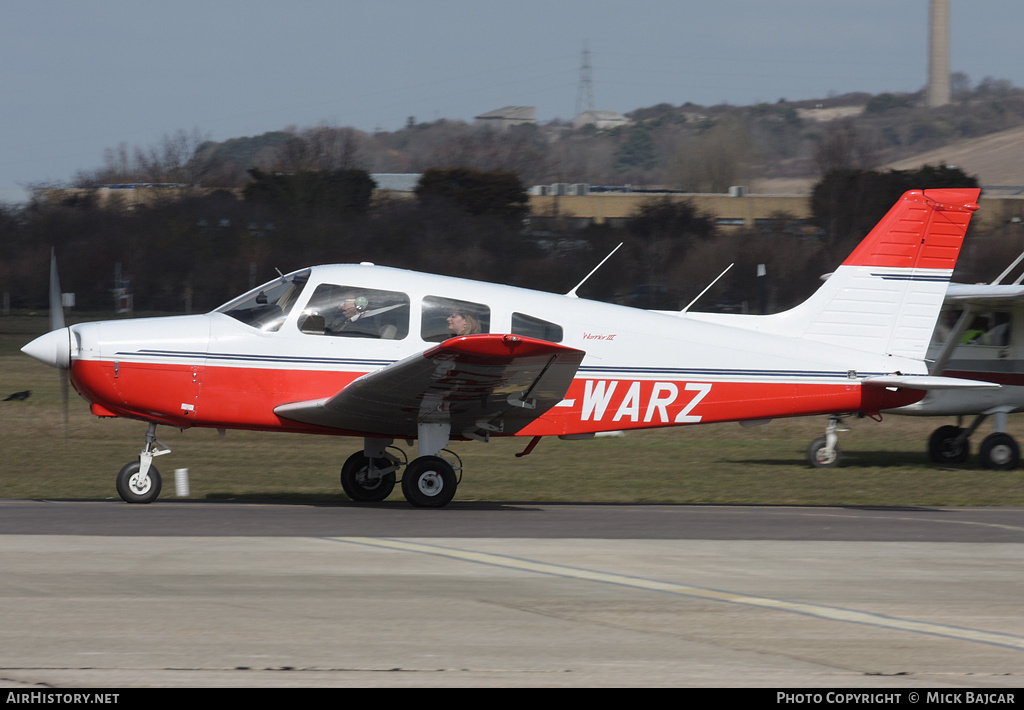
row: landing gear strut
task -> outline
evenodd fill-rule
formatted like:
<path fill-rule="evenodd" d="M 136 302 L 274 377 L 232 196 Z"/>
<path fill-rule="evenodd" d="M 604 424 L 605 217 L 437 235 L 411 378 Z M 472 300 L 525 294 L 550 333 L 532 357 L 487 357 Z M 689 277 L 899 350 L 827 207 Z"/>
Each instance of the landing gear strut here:
<path fill-rule="evenodd" d="M 152 463 L 154 457 L 171 453 L 171 449 L 155 437 L 156 423 L 150 423 L 147 430 L 144 446 L 137 461 L 129 462 L 119 472 L 116 479 L 116 488 L 122 499 L 129 503 L 146 504 L 156 500 L 161 491 L 162 483 L 159 472 Z"/>

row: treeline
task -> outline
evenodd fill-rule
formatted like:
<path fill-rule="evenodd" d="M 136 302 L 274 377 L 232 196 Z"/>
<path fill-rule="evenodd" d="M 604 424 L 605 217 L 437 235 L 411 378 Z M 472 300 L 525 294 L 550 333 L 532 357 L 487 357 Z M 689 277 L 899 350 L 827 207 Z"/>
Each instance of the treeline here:
<path fill-rule="evenodd" d="M 87 194 L 74 193 L 60 203 L 37 200 L 22 208 L 0 207 L 0 287 L 14 309 L 46 308 L 49 249 L 57 249 L 63 290 L 76 293 L 77 307 L 83 310 L 109 310 L 116 272 L 133 295 L 135 310 L 201 311 L 210 309 L 251 287 L 286 272 L 313 264 L 370 261 L 387 265 L 545 288 L 560 288 L 559 279 L 551 277 L 551 254 L 524 227 L 526 195 L 522 182 L 514 174 L 458 169 L 426 172 L 415 197 L 373 198 L 373 181 L 364 170 L 302 171 L 286 175 L 253 171 L 241 200 L 225 189 L 199 197 L 160 201 L 128 210 L 103 207 Z"/>
<path fill-rule="evenodd" d="M 462 168 L 426 170 L 413 197 L 373 198 L 371 177 L 362 170 L 301 171 L 288 175 L 253 172 L 242 200 L 226 191 L 129 210 L 102 209 L 89 199 L 73 199 L 61 204 L 36 202 L 21 208 L 0 208 L 0 292 L 8 293 L 11 308 L 46 309 L 49 251 L 57 249 L 63 290 L 76 293 L 78 310 L 110 310 L 116 272 L 126 281 L 137 311 L 198 312 L 209 310 L 275 275 L 318 263 L 349 263 L 361 261 L 565 293 L 621 241 L 625 245 L 581 290 L 579 295 L 649 308 L 680 309 L 731 262 L 737 265 L 701 302 L 696 310 L 778 310 L 799 302 L 818 286 L 820 274 L 833 270 L 906 188 L 972 186 L 975 180 L 956 169 L 926 167 L 919 171 L 832 171 L 819 182 L 814 195 L 815 225 L 802 224 L 789 215 L 779 214 L 769 230 L 719 232 L 713 220 L 685 201 L 663 196 L 641 204 L 624 228 L 593 224 L 580 229 L 546 220 L 542 229 L 529 223 L 523 181 L 513 173 Z M 972 243 L 987 245 L 966 252 L 958 272 L 967 280 L 990 279 L 1020 250 L 1020 236 L 1007 234 L 972 236 Z M 768 266 L 767 290 L 755 277 L 759 263 Z"/>

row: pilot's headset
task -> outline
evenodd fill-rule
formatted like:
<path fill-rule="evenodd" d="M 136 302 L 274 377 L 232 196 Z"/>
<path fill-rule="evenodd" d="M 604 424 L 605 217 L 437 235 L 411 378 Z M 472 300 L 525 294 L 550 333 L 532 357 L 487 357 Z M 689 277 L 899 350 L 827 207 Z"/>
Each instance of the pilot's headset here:
<path fill-rule="evenodd" d="M 367 309 L 368 305 L 368 299 L 364 296 L 359 296 L 353 299 L 353 301 L 356 309 L 361 313 Z"/>

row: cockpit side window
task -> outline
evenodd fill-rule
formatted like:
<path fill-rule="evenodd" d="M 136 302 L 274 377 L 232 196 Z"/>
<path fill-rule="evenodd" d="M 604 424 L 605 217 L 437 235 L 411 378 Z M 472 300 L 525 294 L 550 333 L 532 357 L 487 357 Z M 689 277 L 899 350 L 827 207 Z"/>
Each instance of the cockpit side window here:
<path fill-rule="evenodd" d="M 215 310 L 265 332 L 277 332 L 295 304 L 310 275 L 310 270 L 303 270 L 280 278 L 257 288 L 223 305 Z"/>
<path fill-rule="evenodd" d="M 1010 342 L 1010 329 L 1013 315 L 1009 312 L 997 311 L 979 311 L 969 315 L 969 321 L 965 324 L 959 323 L 964 313 L 963 308 L 951 308 L 942 310 L 939 320 L 933 333 L 933 342 L 937 344 L 945 344 L 957 331 L 958 324 L 962 327 L 957 344 L 961 346 L 983 346 L 1006 347 Z"/>
<path fill-rule="evenodd" d="M 424 340 L 430 342 L 440 342 L 456 336 L 490 332 L 490 308 L 483 304 L 463 301 L 455 299 L 432 296 L 428 296 L 423 299 L 421 319 L 421 335 Z"/>
<path fill-rule="evenodd" d="M 976 314 L 961 339 L 961 344 L 1005 347 L 1009 342 L 1010 314 L 1003 312 L 982 312 Z"/>
<path fill-rule="evenodd" d="M 299 316 L 298 325 L 301 333 L 345 337 L 399 340 L 407 337 L 409 329 L 410 302 L 408 295 L 404 293 L 334 284 L 319 284 Z"/>
<path fill-rule="evenodd" d="M 512 313 L 511 333 L 556 343 L 561 342 L 563 338 L 563 329 L 560 325 L 521 313 Z"/>

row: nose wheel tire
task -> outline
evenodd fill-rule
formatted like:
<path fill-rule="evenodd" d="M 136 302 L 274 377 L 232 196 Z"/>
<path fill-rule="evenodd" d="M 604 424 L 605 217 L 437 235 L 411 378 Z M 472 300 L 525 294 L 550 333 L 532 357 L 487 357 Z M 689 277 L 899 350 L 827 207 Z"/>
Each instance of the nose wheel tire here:
<path fill-rule="evenodd" d="M 141 475 L 141 464 L 137 461 L 126 464 L 117 474 L 116 483 L 116 488 L 122 499 L 129 503 L 142 504 L 147 504 L 157 499 L 161 491 L 162 485 L 161 477 L 156 467 L 151 465 L 146 475 Z"/>
<path fill-rule="evenodd" d="M 370 467 L 371 459 L 362 452 L 357 452 L 348 458 L 342 468 L 340 478 L 342 486 L 347 496 L 356 502 L 377 502 L 385 500 L 392 492 L 396 483 L 396 479 L 394 471 L 384 474 L 376 474 L 371 472 Z M 386 458 L 372 459 L 373 468 L 379 471 L 394 468 L 394 464 Z"/>
<path fill-rule="evenodd" d="M 458 482 L 453 467 L 443 458 L 436 456 L 423 456 L 412 461 L 406 468 L 402 478 L 402 488 L 403 494 L 409 503 L 417 507 L 442 507 L 451 501 L 454 496 Z"/>

